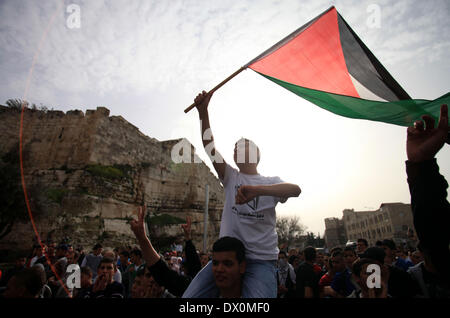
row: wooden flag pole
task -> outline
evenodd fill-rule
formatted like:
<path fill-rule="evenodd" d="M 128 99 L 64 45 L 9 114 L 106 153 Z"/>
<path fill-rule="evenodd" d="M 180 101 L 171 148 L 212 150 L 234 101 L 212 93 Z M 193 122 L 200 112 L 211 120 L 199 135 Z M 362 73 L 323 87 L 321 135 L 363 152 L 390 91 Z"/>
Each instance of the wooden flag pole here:
<path fill-rule="evenodd" d="M 244 66 L 232 74 L 227 78 L 220 83 L 208 92 L 208 94 L 215 92 L 218 89 L 241 72 L 247 68 L 247 66 Z M 189 112 L 191 109 L 195 107 L 195 103 L 194 103 L 184 110 L 185 113 Z"/>

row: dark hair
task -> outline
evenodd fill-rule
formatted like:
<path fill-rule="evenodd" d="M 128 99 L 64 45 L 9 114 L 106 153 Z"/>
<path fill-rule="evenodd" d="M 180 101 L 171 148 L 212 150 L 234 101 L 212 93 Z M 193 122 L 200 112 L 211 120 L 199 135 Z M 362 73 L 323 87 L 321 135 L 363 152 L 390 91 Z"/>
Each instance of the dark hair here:
<path fill-rule="evenodd" d="M 287 255 L 285 251 L 279 251 L 279 254 L 283 254 L 286 258 L 287 256 Z"/>
<path fill-rule="evenodd" d="M 313 247 L 309 246 L 305 248 L 303 252 L 305 260 L 308 261 L 314 261 L 316 257 L 316 249 Z"/>
<path fill-rule="evenodd" d="M 119 255 L 122 255 L 128 258 L 130 254 L 129 253 L 128 251 L 124 250 L 120 252 Z"/>
<path fill-rule="evenodd" d="M 382 246 L 385 246 L 392 250 L 395 250 L 396 249 L 396 245 L 393 240 L 386 239 L 382 241 Z"/>
<path fill-rule="evenodd" d="M 245 260 L 245 247 L 241 241 L 239 239 L 231 237 L 226 236 L 217 240 L 213 245 L 213 252 L 224 252 L 233 251 L 236 253 L 236 257 L 238 261 L 238 263 L 243 263 L 241 262 Z"/>
<path fill-rule="evenodd" d="M 97 243 L 93 248 L 93 250 L 95 250 L 99 248 L 102 248 L 102 245 L 99 243 Z"/>
<path fill-rule="evenodd" d="M 362 242 L 367 248 L 368 244 L 367 240 L 363 238 L 359 238 L 358 240 L 357 238 L 357 242 Z"/>
<path fill-rule="evenodd" d="M 340 247 L 335 247 L 330 250 L 330 255 L 334 255 L 332 254 L 337 251 L 342 251 L 344 250 Z"/>
<path fill-rule="evenodd" d="M 345 247 L 344 252 L 347 251 L 351 251 L 355 256 L 356 254 L 356 252 L 354 248 L 350 246 L 346 246 L 348 247 Z"/>
<path fill-rule="evenodd" d="M 377 242 L 376 240 L 375 246 L 381 247 L 383 245 L 382 241 L 378 240 Z"/>
<path fill-rule="evenodd" d="M 134 248 L 136 249 L 133 249 L 130 253 L 130 255 L 140 256 L 138 257 L 142 258 L 142 253 L 140 249 Z"/>
<path fill-rule="evenodd" d="M 342 257 L 344 256 L 343 253 L 342 249 L 338 250 L 335 250 L 331 255 L 331 257 Z"/>
<path fill-rule="evenodd" d="M 64 244 L 59 244 L 61 245 L 58 245 L 56 249 L 59 250 L 69 251 L 68 250 L 68 245 Z"/>
<path fill-rule="evenodd" d="M 357 259 L 353 264 L 352 269 L 353 274 L 354 274 L 358 277 L 360 277 L 361 271 L 363 267 L 363 265 L 368 264 L 374 264 L 373 260 L 368 258 Z"/>
<path fill-rule="evenodd" d="M 16 285 L 21 287 L 25 287 L 25 288 L 29 294 L 35 297 L 39 295 L 44 285 L 44 282 L 42 278 L 42 273 L 39 269 L 35 268 L 27 268 L 19 272 L 14 275 Z"/>
<path fill-rule="evenodd" d="M 103 257 L 100 261 L 99 265 L 97 266 L 100 267 L 100 265 L 104 263 L 109 264 L 113 264 L 115 269 L 116 267 L 115 261 L 112 258 L 108 257 Z"/>
<path fill-rule="evenodd" d="M 296 260 L 300 258 L 296 255 L 291 255 L 288 260 L 288 261 L 292 266 L 295 261 Z"/>
<path fill-rule="evenodd" d="M 81 267 L 80 272 L 82 274 L 89 275 L 87 276 L 92 276 L 92 270 L 87 266 L 83 266 L 85 267 Z"/>
<path fill-rule="evenodd" d="M 377 261 L 382 264 L 384 264 L 385 252 L 383 248 L 379 247 L 371 247 L 367 249 L 366 250 L 360 257 L 362 258 L 366 258 Z"/>

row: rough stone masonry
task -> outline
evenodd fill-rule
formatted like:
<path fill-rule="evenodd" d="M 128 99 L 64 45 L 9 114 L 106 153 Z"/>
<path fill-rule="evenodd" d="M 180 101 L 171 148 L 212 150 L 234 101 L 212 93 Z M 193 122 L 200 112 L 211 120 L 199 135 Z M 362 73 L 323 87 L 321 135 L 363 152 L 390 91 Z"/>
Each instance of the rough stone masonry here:
<path fill-rule="evenodd" d="M 208 248 L 217 239 L 224 199 L 223 189 L 218 180 L 204 163 L 174 163 L 171 159 L 171 150 L 180 140 L 159 141 L 144 134 L 120 116 L 110 116 L 107 108 L 99 107 L 95 110 L 87 110 L 85 114 L 78 110 L 66 111 L 46 111 L 26 109 L 24 113 L 23 132 L 23 148 L 25 181 L 38 231 L 45 241 L 49 235 L 56 243 L 66 236 L 75 246 L 82 245 L 89 251 L 97 241 L 109 247 L 137 244 L 128 224 L 129 218 L 136 217 L 139 204 L 145 203 L 155 224 L 151 227 L 153 239 L 163 245 L 182 235 L 179 223 L 189 214 L 192 219 L 192 236 L 198 249 L 202 248 L 203 225 L 205 194 L 205 185 L 209 184 L 209 207 Z M 20 110 L 0 105 L 0 159 L 9 152 L 17 150 L 19 146 Z M 33 243 L 35 234 L 29 221 L 15 223 L 11 232 L 0 241 L 0 250 L 29 249 Z"/>

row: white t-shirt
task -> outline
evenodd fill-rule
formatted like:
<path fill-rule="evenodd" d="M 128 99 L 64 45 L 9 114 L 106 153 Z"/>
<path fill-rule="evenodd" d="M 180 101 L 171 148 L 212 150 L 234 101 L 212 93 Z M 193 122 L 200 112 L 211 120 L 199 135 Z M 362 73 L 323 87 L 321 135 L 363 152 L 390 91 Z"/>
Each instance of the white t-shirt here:
<path fill-rule="evenodd" d="M 276 216 L 275 207 L 281 198 L 270 196 L 260 196 L 245 204 L 239 205 L 235 203 L 235 198 L 238 188 L 242 185 L 270 185 L 284 182 L 278 177 L 264 177 L 259 174 L 251 175 L 241 173 L 227 164 L 224 175 L 224 180 L 220 180 L 224 186 L 225 194 L 225 203 L 222 215 L 220 231 L 219 237 L 230 236 L 240 239 L 243 243 L 246 249 L 246 257 L 250 259 L 259 260 L 277 260 L 279 251 L 278 246 L 278 237 L 276 231 Z"/>

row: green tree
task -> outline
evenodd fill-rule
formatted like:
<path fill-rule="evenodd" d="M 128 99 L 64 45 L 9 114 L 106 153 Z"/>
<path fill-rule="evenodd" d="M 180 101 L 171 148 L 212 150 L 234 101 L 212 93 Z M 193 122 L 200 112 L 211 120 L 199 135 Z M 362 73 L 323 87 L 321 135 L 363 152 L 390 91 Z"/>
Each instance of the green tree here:
<path fill-rule="evenodd" d="M 300 222 L 300 218 L 297 216 L 291 216 L 289 217 L 281 217 L 277 218 L 276 225 L 276 232 L 277 230 L 279 244 L 287 247 L 294 246 L 301 242 L 301 236 L 305 233 L 306 227 Z"/>
<path fill-rule="evenodd" d="M 28 217 L 21 182 L 19 160 L 19 148 L 18 144 L 13 149 L 4 155 L 0 161 L 0 239 L 1 239 L 10 233 L 15 222 L 18 221 L 26 221 Z"/>
<path fill-rule="evenodd" d="M 11 108 L 18 110 L 21 110 L 22 108 L 22 106 L 27 107 L 28 107 L 29 103 L 25 100 L 23 101 L 20 99 L 9 99 L 6 101 L 6 105 Z"/>

